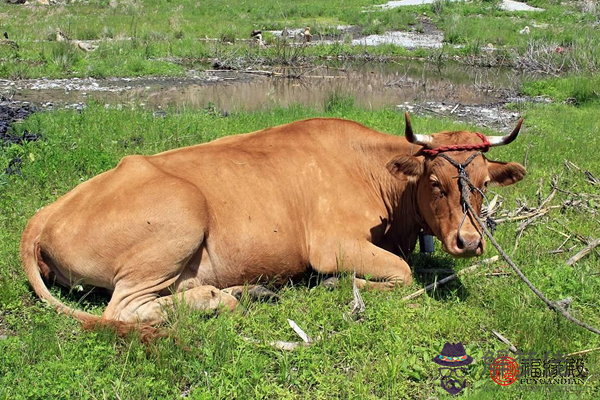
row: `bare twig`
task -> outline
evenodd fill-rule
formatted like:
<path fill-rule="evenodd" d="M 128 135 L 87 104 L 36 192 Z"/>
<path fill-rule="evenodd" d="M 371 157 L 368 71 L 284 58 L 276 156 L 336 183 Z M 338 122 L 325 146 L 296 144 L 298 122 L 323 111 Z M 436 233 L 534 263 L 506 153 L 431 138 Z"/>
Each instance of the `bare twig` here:
<path fill-rule="evenodd" d="M 588 182 L 593 185 L 600 185 L 600 179 L 596 178 L 590 171 L 585 171 L 584 174 Z"/>
<path fill-rule="evenodd" d="M 582 169 L 575 164 L 568 160 L 564 159 L 564 164 L 567 169 L 575 169 L 579 171 Z"/>
<path fill-rule="evenodd" d="M 572 251 L 575 249 L 576 245 L 574 245 L 566 249 L 557 249 L 549 252 L 549 254 L 554 254 L 567 253 Z"/>
<path fill-rule="evenodd" d="M 596 247 L 600 245 L 600 238 L 590 241 L 589 243 L 586 247 L 573 256 L 567 261 L 566 265 L 571 266 L 584 257 L 589 253 Z"/>
<path fill-rule="evenodd" d="M 402 298 L 403 302 L 404 301 L 410 300 L 420 296 L 426 292 L 436 288 L 460 276 L 471 272 L 475 270 L 482 265 L 487 265 L 497 261 L 499 258 L 499 256 L 493 256 L 493 257 L 483 260 L 479 262 L 452 275 L 428 285 L 428 286 Z"/>
<path fill-rule="evenodd" d="M 565 357 L 569 357 L 581 355 L 596 351 L 600 350 L 600 347 L 595 347 L 597 348 L 592 348 L 576 352 L 567 354 Z"/>
<path fill-rule="evenodd" d="M 508 339 L 498 332 L 494 330 L 492 330 L 492 332 L 500 341 L 508 346 L 509 346 L 509 350 L 514 353 L 518 352 L 517 351 L 517 349 Z"/>
<path fill-rule="evenodd" d="M 281 350 L 290 351 L 294 350 L 300 347 L 308 347 L 313 343 L 299 342 L 275 341 L 267 341 L 265 343 L 272 347 L 276 348 Z M 241 338 L 248 342 L 260 344 L 262 341 L 246 337 Z"/>
<path fill-rule="evenodd" d="M 291 319 L 287 319 L 287 321 L 290 326 L 300 337 L 305 343 L 310 343 L 311 341 L 310 337 L 292 320 Z"/>
<path fill-rule="evenodd" d="M 486 273 L 485 276 L 508 276 L 512 274 L 509 272 L 492 272 L 490 273 Z"/>
<path fill-rule="evenodd" d="M 496 220 L 497 223 L 510 222 L 512 222 L 531 218 L 539 214 L 545 214 L 550 211 L 554 209 L 559 209 L 565 207 L 562 205 L 554 205 L 545 208 L 536 210 L 523 215 L 512 217 L 500 218 Z"/>
<path fill-rule="evenodd" d="M 355 319 L 359 316 L 365 311 L 366 307 L 359 290 L 356 284 L 356 271 L 353 276 L 353 300 L 351 304 L 351 309 L 348 315 L 350 318 Z"/>

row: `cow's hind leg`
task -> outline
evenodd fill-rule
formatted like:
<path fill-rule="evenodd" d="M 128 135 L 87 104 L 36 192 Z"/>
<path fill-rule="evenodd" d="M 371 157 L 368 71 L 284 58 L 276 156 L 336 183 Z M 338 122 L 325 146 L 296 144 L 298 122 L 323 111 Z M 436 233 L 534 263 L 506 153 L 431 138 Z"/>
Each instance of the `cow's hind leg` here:
<path fill-rule="evenodd" d="M 129 305 L 121 309 L 118 315 L 111 315 L 113 309 L 120 308 L 116 305 L 110 303 L 106 310 L 104 317 L 110 319 L 118 319 L 125 322 L 151 324 L 152 325 L 164 322 L 169 312 L 179 305 L 183 305 L 193 310 L 210 311 L 233 310 L 238 303 L 238 300 L 230 294 L 209 285 L 205 285 L 192 288 L 166 296 L 158 297 L 150 295 L 144 301 L 143 297 L 136 299 L 137 301 L 129 303 Z"/>

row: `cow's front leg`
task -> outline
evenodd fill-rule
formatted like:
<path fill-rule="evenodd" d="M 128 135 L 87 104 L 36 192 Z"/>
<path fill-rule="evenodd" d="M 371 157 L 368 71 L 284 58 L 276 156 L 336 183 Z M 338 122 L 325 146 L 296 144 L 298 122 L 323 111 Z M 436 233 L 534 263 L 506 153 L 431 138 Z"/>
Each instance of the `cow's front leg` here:
<path fill-rule="evenodd" d="M 356 272 L 358 288 L 365 288 L 380 290 L 392 290 L 397 285 L 410 285 L 412 281 L 412 273 L 407 263 L 399 257 L 363 239 L 361 240 L 349 240 L 329 243 L 319 246 L 311 251 L 310 260 L 311 266 L 318 272 L 325 274 L 334 274 L 340 272 Z"/>

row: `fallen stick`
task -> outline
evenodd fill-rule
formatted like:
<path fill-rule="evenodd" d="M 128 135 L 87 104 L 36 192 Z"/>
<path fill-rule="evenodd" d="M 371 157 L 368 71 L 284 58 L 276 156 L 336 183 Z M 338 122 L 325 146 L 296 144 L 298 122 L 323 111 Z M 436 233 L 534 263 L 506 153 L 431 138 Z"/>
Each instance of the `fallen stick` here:
<path fill-rule="evenodd" d="M 344 315 L 344 319 L 349 319 L 355 320 L 365 311 L 366 307 L 356 283 L 356 272 L 354 272 L 353 279 L 353 299 L 351 303 L 351 308 L 350 312 Z"/>
<path fill-rule="evenodd" d="M 266 341 L 265 343 L 272 347 L 276 348 L 276 349 L 288 351 L 292 351 L 300 347 L 308 347 L 313 343 L 299 342 L 275 341 Z M 259 340 L 246 337 L 241 337 L 247 342 L 260 344 L 262 342 Z"/>
<path fill-rule="evenodd" d="M 544 215 L 548 212 L 553 209 L 563 208 L 563 205 L 554 205 L 548 207 L 544 209 L 537 210 L 524 215 L 512 217 L 501 218 L 496 220 L 496 223 L 509 222 L 511 222 L 530 218 L 540 214 Z"/>
<path fill-rule="evenodd" d="M 506 338 L 501 334 L 498 332 L 494 330 L 492 330 L 492 332 L 500 341 L 508 346 L 509 346 L 509 350 L 514 353 L 518 352 L 517 351 L 517 348 Z"/>
<path fill-rule="evenodd" d="M 583 249 L 573 256 L 567 261 L 566 265 L 571 266 L 589 253 L 596 247 L 600 245 L 600 238 L 592 241 Z"/>
<path fill-rule="evenodd" d="M 291 328 L 302 338 L 302 342 L 274 341 L 265 341 L 265 343 L 272 347 L 279 349 L 279 350 L 292 351 L 300 347 L 308 347 L 312 345 L 315 341 L 308 336 L 292 319 L 286 319 Z M 246 337 L 242 337 L 245 341 L 255 343 L 260 343 L 262 341 Z M 321 339 L 317 336 L 317 340 Z"/>
<path fill-rule="evenodd" d="M 581 355 L 596 351 L 600 350 L 600 347 L 595 347 L 597 348 L 593 348 L 580 351 L 572 353 L 567 354 L 565 357 L 569 357 L 574 356 Z"/>
<path fill-rule="evenodd" d="M 291 319 L 287 319 L 287 321 L 290 326 L 300 337 L 305 343 L 309 343 L 312 342 L 312 341 L 308 335 L 292 320 Z"/>
<path fill-rule="evenodd" d="M 482 265 L 487 265 L 496 262 L 499 258 L 499 256 L 493 256 L 493 257 L 483 260 L 474 265 L 464 269 L 452 275 L 435 282 L 429 285 L 424 288 L 402 298 L 403 302 L 404 301 L 410 300 L 420 296 L 426 292 L 436 288 L 460 276 L 473 271 L 478 267 Z"/>
<path fill-rule="evenodd" d="M 280 76 L 284 75 L 282 73 L 265 70 L 241 70 L 238 72 L 242 73 L 259 75 L 270 76 Z"/>

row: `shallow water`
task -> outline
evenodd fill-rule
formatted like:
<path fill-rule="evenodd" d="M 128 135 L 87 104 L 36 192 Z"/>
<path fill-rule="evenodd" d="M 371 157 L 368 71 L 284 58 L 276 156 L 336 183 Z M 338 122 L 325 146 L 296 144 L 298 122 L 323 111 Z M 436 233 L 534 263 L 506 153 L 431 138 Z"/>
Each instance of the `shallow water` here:
<path fill-rule="evenodd" d="M 369 108 L 393 107 L 399 104 L 432 101 L 472 105 L 496 103 L 516 88 L 522 77 L 520 73 L 507 69 L 470 68 L 458 63 L 446 63 L 440 70 L 427 63 L 412 60 L 400 63 L 371 63 L 333 64 L 319 68 L 297 69 L 273 68 L 273 72 L 279 73 L 283 76 L 267 76 L 231 71 L 200 72 L 186 78 L 134 78 L 47 80 L 0 81 L 0 93 L 14 95 L 13 99 L 54 107 L 93 100 L 102 104 L 145 107 L 151 109 L 174 108 L 203 109 L 210 103 L 225 111 L 265 109 L 293 104 L 321 107 L 332 93 L 352 96 L 358 106 Z M 298 74 L 300 78 L 292 79 L 284 77 Z"/>

